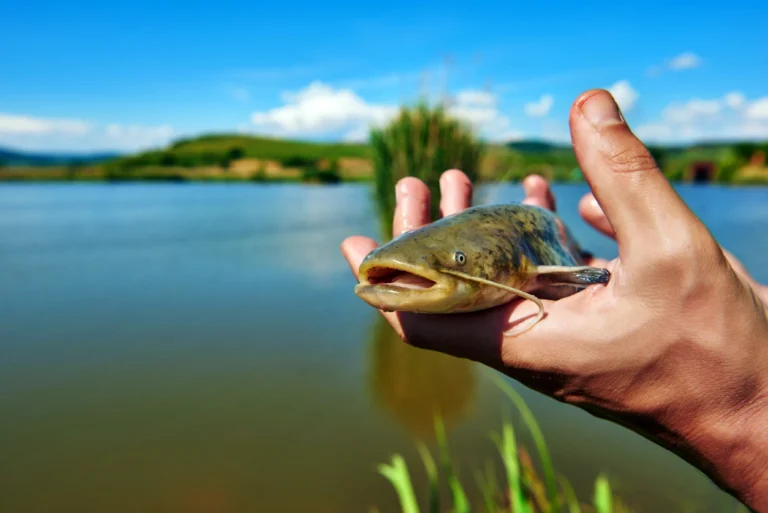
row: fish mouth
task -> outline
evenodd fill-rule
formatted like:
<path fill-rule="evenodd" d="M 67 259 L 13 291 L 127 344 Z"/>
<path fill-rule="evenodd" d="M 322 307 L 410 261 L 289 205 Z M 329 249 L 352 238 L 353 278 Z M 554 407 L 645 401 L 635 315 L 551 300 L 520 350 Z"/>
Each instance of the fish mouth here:
<path fill-rule="evenodd" d="M 442 276 L 440 272 L 401 262 L 389 261 L 387 262 L 377 262 L 363 263 L 359 270 L 359 285 L 383 288 L 403 289 L 416 291 L 430 289 L 437 286 Z"/>
<path fill-rule="evenodd" d="M 378 286 L 385 285 L 390 287 L 407 289 L 412 290 L 423 290 L 431 288 L 438 284 L 436 281 L 410 271 L 393 267 L 373 267 L 367 271 L 366 276 L 368 285 Z"/>
<path fill-rule="evenodd" d="M 355 287 L 355 293 L 370 305 L 385 311 L 431 311 L 438 304 L 444 302 L 451 292 L 451 279 L 438 271 L 429 268 L 398 261 L 372 261 L 361 264 L 359 271 L 359 282 Z"/>

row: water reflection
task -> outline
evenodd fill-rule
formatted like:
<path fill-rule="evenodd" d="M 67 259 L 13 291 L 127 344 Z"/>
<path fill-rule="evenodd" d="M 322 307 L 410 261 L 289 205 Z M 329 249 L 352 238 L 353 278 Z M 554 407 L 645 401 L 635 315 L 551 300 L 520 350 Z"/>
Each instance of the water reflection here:
<path fill-rule="evenodd" d="M 163 497 L 155 513 L 244 513 L 249 510 L 247 506 L 236 494 L 232 488 L 224 483 L 216 483 L 200 482 L 197 486 L 175 490 L 167 497 Z"/>
<path fill-rule="evenodd" d="M 450 429 L 467 411 L 472 401 L 476 386 L 476 379 L 472 362 L 439 353 L 414 348 L 403 342 L 382 316 L 376 314 L 371 330 L 369 353 L 371 388 L 374 400 L 381 408 L 389 412 L 401 426 L 410 431 L 417 439 L 428 440 L 434 438 L 434 422 L 437 415 L 442 417 L 446 429 Z M 391 220 L 394 213 L 394 188 L 387 193 L 380 192 L 371 196 L 379 227 L 379 241 L 391 241 Z M 440 195 L 432 193 L 431 198 L 431 210 L 436 210 Z"/>
<path fill-rule="evenodd" d="M 465 416 L 474 398 L 477 386 L 474 365 L 471 361 L 413 347 L 403 342 L 382 316 L 376 314 L 372 325 L 369 349 L 370 385 L 375 403 L 381 408 L 389 412 L 397 422 L 419 439 L 428 440 L 433 439 L 435 415 L 441 415 L 447 429 Z"/>

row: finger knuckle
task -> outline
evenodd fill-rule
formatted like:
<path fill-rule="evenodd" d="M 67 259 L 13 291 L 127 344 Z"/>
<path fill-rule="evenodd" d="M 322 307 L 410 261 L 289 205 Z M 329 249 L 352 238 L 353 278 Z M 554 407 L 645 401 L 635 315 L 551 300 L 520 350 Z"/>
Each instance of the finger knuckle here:
<path fill-rule="evenodd" d="M 613 171 L 617 173 L 628 174 L 658 171 L 657 163 L 650 153 L 644 147 L 640 147 L 618 148 L 613 148 L 608 151 L 606 157 Z"/>
<path fill-rule="evenodd" d="M 716 241 L 704 231 L 697 230 L 689 226 L 684 230 L 673 230 L 669 236 L 659 239 L 657 250 L 657 264 L 665 264 L 669 266 L 691 268 L 707 265 L 711 262 L 721 262 L 724 257 Z"/>
<path fill-rule="evenodd" d="M 709 238 L 698 237 L 691 232 L 674 239 L 667 239 L 660 244 L 654 256 L 650 261 L 647 271 L 654 276 L 648 278 L 680 298 L 689 297 L 698 297 L 708 294 L 713 290 L 717 289 L 722 274 L 721 269 L 726 261 L 718 245 Z"/>

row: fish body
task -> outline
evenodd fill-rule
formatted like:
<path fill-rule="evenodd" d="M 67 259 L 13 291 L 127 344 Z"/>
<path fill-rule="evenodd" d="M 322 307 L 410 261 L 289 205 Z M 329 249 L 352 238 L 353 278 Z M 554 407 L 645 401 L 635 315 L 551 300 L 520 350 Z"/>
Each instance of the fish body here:
<path fill-rule="evenodd" d="M 568 296 L 593 283 L 606 283 L 611 275 L 607 270 L 586 266 L 578 245 L 566 227 L 551 211 L 535 206 L 520 204 L 497 204 L 476 206 L 401 235 L 373 250 L 364 258 L 359 268 L 359 282 L 355 288 L 356 294 L 370 305 L 386 311 L 406 311 L 420 313 L 453 313 L 478 311 L 509 302 L 521 292 L 552 299 Z"/>

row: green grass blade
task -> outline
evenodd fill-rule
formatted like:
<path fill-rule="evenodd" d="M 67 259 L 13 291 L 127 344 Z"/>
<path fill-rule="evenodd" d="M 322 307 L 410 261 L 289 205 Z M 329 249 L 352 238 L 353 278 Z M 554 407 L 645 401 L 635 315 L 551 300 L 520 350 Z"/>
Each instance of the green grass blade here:
<path fill-rule="evenodd" d="M 444 425 L 442 419 L 438 416 L 435 421 L 437 441 L 440 453 L 442 466 L 446 474 L 449 487 L 451 491 L 454 505 L 454 509 L 456 513 L 469 513 L 470 509 L 469 502 L 460 482 L 453 470 L 445 434 Z"/>
<path fill-rule="evenodd" d="M 594 500 L 594 506 L 597 513 L 612 513 L 612 494 L 610 485 L 606 477 L 601 473 L 597 478 L 595 483 Z"/>
<path fill-rule="evenodd" d="M 424 443 L 418 443 L 417 448 L 422 460 L 428 477 L 429 485 L 429 494 L 428 501 L 430 513 L 439 513 L 440 509 L 439 485 L 438 472 L 435 462 L 431 455 L 430 451 Z"/>
<path fill-rule="evenodd" d="M 496 483 L 496 479 L 492 462 L 487 460 L 485 474 L 479 471 L 475 472 L 476 481 L 482 492 L 484 505 L 486 513 L 496 513 L 498 508 L 495 502 L 495 498 L 497 494 Z"/>
<path fill-rule="evenodd" d="M 565 502 L 568 507 L 568 513 L 581 513 L 581 508 L 578 499 L 575 494 L 574 490 L 567 478 L 561 475 L 559 480 L 564 494 Z"/>
<path fill-rule="evenodd" d="M 547 493 L 550 505 L 550 512 L 554 512 L 557 504 L 557 492 L 555 474 L 548 448 L 535 417 L 520 394 L 515 390 L 498 374 L 494 371 L 489 371 L 488 375 L 511 400 L 519 411 L 523 420 L 531 434 L 537 449 L 542 466 Z"/>
<path fill-rule="evenodd" d="M 522 491 L 520 471 L 514 434 L 511 424 L 504 422 L 502 429 L 502 434 L 500 438 L 496 437 L 494 439 L 501 456 L 505 469 L 507 477 L 507 485 L 512 508 L 512 512 L 517 513 L 527 512 L 527 508 Z"/>
<path fill-rule="evenodd" d="M 419 513 L 419 509 L 405 461 L 398 453 L 392 457 L 392 464 L 382 464 L 377 467 L 380 474 L 390 481 L 399 497 L 402 513 Z"/>

